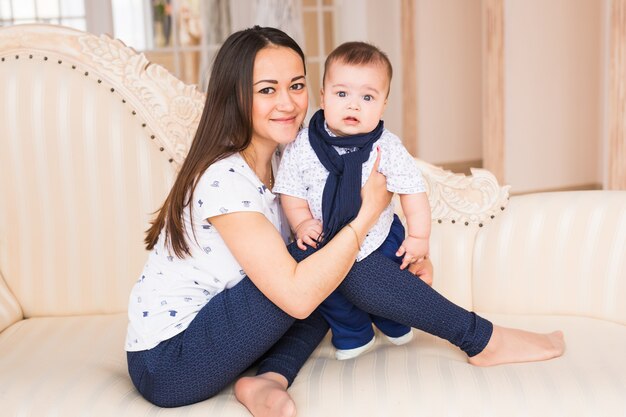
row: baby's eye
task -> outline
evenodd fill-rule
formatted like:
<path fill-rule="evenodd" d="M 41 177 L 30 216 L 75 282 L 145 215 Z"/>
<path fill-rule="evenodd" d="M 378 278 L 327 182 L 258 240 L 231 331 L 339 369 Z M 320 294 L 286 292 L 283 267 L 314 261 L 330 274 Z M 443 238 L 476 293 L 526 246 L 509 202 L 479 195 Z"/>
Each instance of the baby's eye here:
<path fill-rule="evenodd" d="M 338 97 L 346 97 L 346 92 L 342 91 L 340 91 L 336 93 Z"/>
<path fill-rule="evenodd" d="M 276 90 L 272 87 L 267 87 L 260 90 L 259 89 L 259 93 L 264 94 L 270 94 L 274 92 Z"/>
<path fill-rule="evenodd" d="M 291 87 L 292 90 L 301 90 L 305 88 L 305 84 L 303 83 L 295 83 L 297 84 L 293 84 Z"/>
<path fill-rule="evenodd" d="M 366 101 L 371 101 L 375 98 L 374 97 L 370 95 L 366 95 L 362 98 Z"/>

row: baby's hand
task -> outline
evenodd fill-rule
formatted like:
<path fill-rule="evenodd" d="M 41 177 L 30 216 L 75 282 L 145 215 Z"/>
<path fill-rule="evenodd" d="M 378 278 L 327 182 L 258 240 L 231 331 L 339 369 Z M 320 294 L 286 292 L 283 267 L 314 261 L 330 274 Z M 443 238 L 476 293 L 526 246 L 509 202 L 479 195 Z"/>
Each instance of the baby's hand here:
<path fill-rule="evenodd" d="M 297 240 L 297 245 L 300 249 L 305 250 L 307 249 L 305 244 L 317 249 L 317 242 L 321 236 L 322 232 L 322 225 L 320 221 L 312 218 L 302 222 L 296 227 L 295 232 Z"/>
<path fill-rule="evenodd" d="M 400 269 L 404 269 L 412 263 L 422 261 L 429 255 L 429 241 L 425 238 L 416 238 L 408 235 L 396 253 L 396 256 L 403 256 L 402 265 L 401 263 Z"/>

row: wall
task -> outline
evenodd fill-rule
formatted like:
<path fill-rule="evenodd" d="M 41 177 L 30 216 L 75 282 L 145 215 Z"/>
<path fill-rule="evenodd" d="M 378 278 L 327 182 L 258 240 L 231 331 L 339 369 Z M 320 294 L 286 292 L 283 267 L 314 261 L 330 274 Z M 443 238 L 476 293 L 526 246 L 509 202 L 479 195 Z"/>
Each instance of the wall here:
<path fill-rule="evenodd" d="M 415 36 L 417 48 L 417 78 L 418 112 L 410 117 L 418 118 L 418 156 L 431 163 L 442 164 L 481 160 L 481 11 L 476 2 L 453 0 L 416 0 L 415 15 Z M 371 42 L 382 48 L 388 55 L 394 68 L 394 75 L 385 120 L 386 126 L 395 133 L 402 137 L 402 98 L 403 90 L 402 67 L 402 49 L 400 27 L 401 0 L 384 1 L 370 0 L 336 0 L 337 8 L 336 44 L 351 40 L 363 40 Z"/>
<path fill-rule="evenodd" d="M 394 73 L 386 110 L 384 116 L 385 126 L 396 135 L 402 137 L 402 52 L 400 28 L 400 0 L 381 1 L 377 0 L 335 0 L 337 8 L 337 14 L 335 20 L 335 45 L 350 41 L 364 41 L 372 43 L 382 49 L 388 56 L 392 64 Z"/>
<path fill-rule="evenodd" d="M 481 144 L 482 130 L 482 63 L 481 12 L 480 3 L 475 1 L 443 0 L 416 0 L 416 23 L 418 107 L 418 154 L 422 159 L 435 164 L 444 164 L 480 160 L 482 152 Z"/>
<path fill-rule="evenodd" d="M 505 3 L 505 181 L 512 185 L 512 192 L 526 192 L 538 190 L 592 186 L 602 182 L 602 153 L 604 130 L 604 89 L 605 65 L 604 2 L 583 0 L 512 0 Z"/>
<path fill-rule="evenodd" d="M 605 169 L 607 46 L 607 8 L 610 0 L 504 0 L 505 98 L 505 182 L 512 185 L 512 193 L 571 188 L 594 188 L 603 183 Z M 418 118 L 418 157 L 439 166 L 481 160 L 482 112 L 482 3 L 477 0 L 415 0 L 415 33 L 417 49 L 417 114 L 408 116 Z M 337 0 L 338 8 L 337 43 L 354 39 L 362 39 L 375 43 L 388 52 L 395 70 L 390 102 L 385 117 L 387 127 L 402 135 L 402 85 L 401 72 L 402 58 L 400 30 L 400 0 L 381 2 L 373 0 Z"/>

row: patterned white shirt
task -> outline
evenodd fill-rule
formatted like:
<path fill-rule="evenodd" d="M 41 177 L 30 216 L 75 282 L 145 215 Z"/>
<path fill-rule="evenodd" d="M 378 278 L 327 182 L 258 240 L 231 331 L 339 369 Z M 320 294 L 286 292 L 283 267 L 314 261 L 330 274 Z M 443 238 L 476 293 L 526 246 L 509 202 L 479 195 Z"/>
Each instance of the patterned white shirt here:
<path fill-rule="evenodd" d="M 200 178 L 193 196 L 193 200 L 184 213 L 185 228 L 188 232 L 187 242 L 192 255 L 181 260 L 164 247 L 164 231 L 150 254 L 141 275 L 131 291 L 129 303 L 129 323 L 125 347 L 127 351 L 136 351 L 149 349 L 183 331 L 201 309 L 211 298 L 225 289 L 231 288 L 241 281 L 246 274 L 227 247 L 221 236 L 206 219 L 219 214 L 246 211 L 263 213 L 281 233 L 286 243 L 289 235 L 288 225 L 279 204 L 279 198 L 268 190 L 244 161 L 239 154 L 235 154 L 210 166 Z M 195 237 L 191 233 L 190 209 L 193 215 L 193 229 Z M 278 152 L 272 163 L 278 166 Z"/>
<path fill-rule="evenodd" d="M 287 146 L 284 151 L 273 192 L 288 195 L 307 200 L 311 212 L 314 218 L 322 221 L 322 194 L 329 173 L 319 160 L 310 144 L 308 136 L 308 129 L 303 129 L 298 135 L 295 141 Z M 421 173 L 414 159 L 403 146 L 400 139 L 385 128 L 382 135 L 374 144 L 368 160 L 363 164 L 361 185 L 365 185 L 376 159 L 376 147 L 381 149 L 381 160 L 379 166 L 379 171 L 386 176 L 388 190 L 400 194 L 414 194 L 426 191 L 425 184 Z M 394 208 L 391 203 L 382 213 L 378 222 L 370 229 L 357 257 L 357 261 L 362 260 L 380 246 L 385 240 L 389 232 L 393 220 Z M 350 152 L 355 149 L 335 147 L 339 154 Z"/>

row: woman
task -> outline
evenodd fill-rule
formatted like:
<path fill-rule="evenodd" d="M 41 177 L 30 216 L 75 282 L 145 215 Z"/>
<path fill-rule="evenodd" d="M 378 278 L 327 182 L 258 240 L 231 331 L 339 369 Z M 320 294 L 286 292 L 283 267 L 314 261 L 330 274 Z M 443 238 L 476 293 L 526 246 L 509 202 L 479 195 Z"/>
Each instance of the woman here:
<path fill-rule="evenodd" d="M 316 253 L 303 252 L 293 245 L 286 247 L 287 229 L 276 197 L 271 192 L 278 145 L 292 142 L 305 117 L 308 99 L 303 52 L 291 38 L 277 29 L 256 27 L 231 34 L 216 56 L 207 93 L 207 100 L 199 127 L 187 157 L 168 196 L 147 234 L 146 245 L 151 251 L 141 277 L 132 290 L 129 303 L 129 325 L 126 345 L 130 377 L 141 394 L 156 405 L 171 407 L 194 403 L 215 395 L 252 364 L 258 365 L 257 376 L 238 379 L 234 394 L 256 416 L 293 416 L 297 410 L 287 391 L 296 374 L 329 328 L 316 308 L 337 286 L 359 308 L 445 337 L 465 350 L 474 364 L 487 365 L 514 361 L 548 359 L 561 353 L 560 334 L 542 335 L 494 327 L 487 321 L 452 304 L 405 270 L 401 272 L 395 263 L 376 258 L 352 269 L 360 244 L 390 199 L 383 176 L 376 172 L 376 165 L 362 192 L 363 203 L 357 217 Z M 411 271 L 430 274 L 429 265 L 412 265 Z M 511 343 L 518 343 L 522 352 L 512 350 Z"/>

